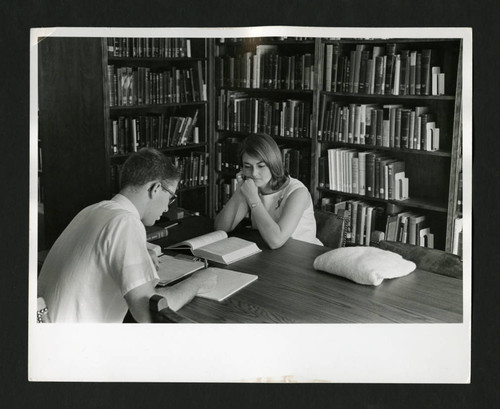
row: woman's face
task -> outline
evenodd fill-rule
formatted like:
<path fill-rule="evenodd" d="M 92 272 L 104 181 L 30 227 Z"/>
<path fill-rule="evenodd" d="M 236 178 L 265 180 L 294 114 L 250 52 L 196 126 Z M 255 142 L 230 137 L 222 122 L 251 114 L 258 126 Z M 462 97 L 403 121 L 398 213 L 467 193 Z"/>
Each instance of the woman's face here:
<path fill-rule="evenodd" d="M 255 184 L 258 188 L 262 188 L 266 187 L 271 180 L 272 176 L 271 172 L 268 166 L 260 158 L 252 157 L 245 153 L 242 157 L 243 167 L 243 174 L 245 178 L 249 178 L 253 179 Z"/>

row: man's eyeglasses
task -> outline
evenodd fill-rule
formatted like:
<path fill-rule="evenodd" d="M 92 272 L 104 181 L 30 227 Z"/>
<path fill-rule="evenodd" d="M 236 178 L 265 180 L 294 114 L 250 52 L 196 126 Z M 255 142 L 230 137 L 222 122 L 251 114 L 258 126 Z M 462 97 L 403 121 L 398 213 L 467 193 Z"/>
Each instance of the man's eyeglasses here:
<path fill-rule="evenodd" d="M 171 198 L 170 196 L 169 202 L 169 206 L 177 199 L 177 195 L 168 188 L 164 186 L 161 184 L 162 189 L 170 194 Z"/>

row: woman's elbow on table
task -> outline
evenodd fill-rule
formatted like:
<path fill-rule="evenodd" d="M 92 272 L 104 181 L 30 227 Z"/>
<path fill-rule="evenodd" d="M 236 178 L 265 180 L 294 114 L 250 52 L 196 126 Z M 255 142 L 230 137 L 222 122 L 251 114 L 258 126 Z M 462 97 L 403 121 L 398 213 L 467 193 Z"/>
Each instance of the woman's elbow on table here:
<path fill-rule="evenodd" d="M 289 238 L 289 237 L 284 238 L 282 237 L 271 237 L 267 238 L 264 238 L 264 240 L 271 250 L 277 249 L 281 247 L 286 243 Z"/>

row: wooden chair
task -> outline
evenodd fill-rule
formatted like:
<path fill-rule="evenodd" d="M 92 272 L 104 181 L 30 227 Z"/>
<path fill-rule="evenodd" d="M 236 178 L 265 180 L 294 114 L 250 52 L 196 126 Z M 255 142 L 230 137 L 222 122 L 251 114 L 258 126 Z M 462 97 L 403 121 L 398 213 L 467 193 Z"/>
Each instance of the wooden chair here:
<path fill-rule="evenodd" d="M 150 298 L 149 303 L 153 323 L 195 323 L 191 320 L 181 316 L 169 308 L 166 299 L 159 295 L 154 295 Z M 37 323 L 50 323 L 51 321 L 45 301 L 43 297 L 37 297 Z"/>
<path fill-rule="evenodd" d="M 345 246 L 346 235 L 345 226 L 345 219 L 331 212 L 315 209 L 315 216 L 317 229 L 316 236 L 323 244 L 325 246 L 333 249 Z"/>
<path fill-rule="evenodd" d="M 37 300 L 37 323 L 51 323 L 50 318 L 48 313 L 48 309 L 46 305 L 45 301 L 43 297 L 38 297 Z"/>
<path fill-rule="evenodd" d="M 379 241 L 378 246 L 382 249 L 391 251 L 401 255 L 402 257 L 415 263 L 419 269 L 429 271 L 438 274 L 456 278 L 461 280 L 463 276 L 463 264 L 459 256 L 437 249 L 428 248 L 404 243 L 389 241 Z"/>
<path fill-rule="evenodd" d="M 167 301 L 164 297 L 158 294 L 152 295 L 149 300 L 149 308 L 151 312 L 152 323 L 193 323 L 195 322 L 178 314 L 169 308 Z"/>

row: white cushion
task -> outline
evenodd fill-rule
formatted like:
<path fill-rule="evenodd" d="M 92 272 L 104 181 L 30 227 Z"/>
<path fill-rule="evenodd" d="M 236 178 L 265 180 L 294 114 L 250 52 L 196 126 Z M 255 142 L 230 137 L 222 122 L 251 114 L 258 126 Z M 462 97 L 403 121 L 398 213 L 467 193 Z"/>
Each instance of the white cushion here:
<path fill-rule="evenodd" d="M 346 247 L 332 250 L 325 253 L 316 258 L 313 265 L 315 269 L 336 275 L 344 277 L 360 284 L 377 286 L 381 284 L 384 279 L 391 279 L 407 275 L 416 269 L 416 264 L 410 261 L 403 259 L 399 254 L 373 247 Z"/>

